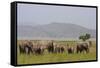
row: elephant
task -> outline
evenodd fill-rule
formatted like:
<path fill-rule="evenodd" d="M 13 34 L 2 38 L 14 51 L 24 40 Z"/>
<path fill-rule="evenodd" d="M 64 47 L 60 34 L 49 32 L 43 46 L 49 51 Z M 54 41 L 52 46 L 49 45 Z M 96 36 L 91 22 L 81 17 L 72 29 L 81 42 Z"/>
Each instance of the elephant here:
<path fill-rule="evenodd" d="M 76 52 L 79 53 L 84 52 L 88 53 L 89 51 L 89 47 L 88 43 L 79 43 L 81 44 L 77 44 L 76 48 Z"/>

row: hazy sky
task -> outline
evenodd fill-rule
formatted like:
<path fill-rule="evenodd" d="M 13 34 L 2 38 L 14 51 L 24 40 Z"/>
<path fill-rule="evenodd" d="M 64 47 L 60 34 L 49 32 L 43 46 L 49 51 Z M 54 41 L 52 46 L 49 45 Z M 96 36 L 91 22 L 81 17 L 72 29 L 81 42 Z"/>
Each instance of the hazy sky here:
<path fill-rule="evenodd" d="M 59 23 L 70 23 L 80 25 L 87 28 L 92 29 L 96 29 L 96 8 L 77 7 L 63 6 L 56 6 L 46 5 L 42 5 L 26 4 L 18 4 L 18 25 L 30 25 L 43 24 L 47 24 L 56 22 Z"/>

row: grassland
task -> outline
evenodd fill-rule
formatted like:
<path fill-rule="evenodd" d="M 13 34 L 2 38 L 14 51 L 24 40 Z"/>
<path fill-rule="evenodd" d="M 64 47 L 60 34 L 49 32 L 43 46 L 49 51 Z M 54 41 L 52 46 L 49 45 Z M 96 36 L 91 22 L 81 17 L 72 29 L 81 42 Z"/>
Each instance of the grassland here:
<path fill-rule="evenodd" d="M 51 54 L 46 52 L 42 55 L 38 55 L 30 54 L 31 55 L 24 54 L 20 54 L 18 50 L 17 55 L 17 63 L 20 64 L 36 64 L 40 63 L 38 64 L 43 63 L 52 63 L 61 62 L 65 62 L 80 61 L 95 60 L 96 60 L 96 42 L 94 41 L 91 42 L 93 43 L 92 46 L 90 48 L 90 52 L 88 53 L 82 53 L 76 54 L 78 53 L 68 54 L 67 52 L 55 54 L 56 53 L 51 53 Z M 67 43 L 71 46 L 76 46 L 74 45 L 76 41 L 57 41 L 55 42 L 62 43 L 66 44 Z"/>

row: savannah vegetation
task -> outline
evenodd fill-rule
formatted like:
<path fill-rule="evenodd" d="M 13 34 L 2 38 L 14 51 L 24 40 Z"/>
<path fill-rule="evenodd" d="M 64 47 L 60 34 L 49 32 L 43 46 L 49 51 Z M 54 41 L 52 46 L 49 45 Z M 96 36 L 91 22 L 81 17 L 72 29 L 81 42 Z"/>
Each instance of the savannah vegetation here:
<path fill-rule="evenodd" d="M 17 62 L 19 65 L 22 64 L 31 64 L 46 63 L 50 63 L 65 62 L 80 61 L 96 60 L 96 41 L 94 40 L 90 41 L 88 40 L 86 38 L 84 42 L 84 40 L 82 41 L 72 41 L 74 40 L 70 41 L 66 40 L 62 41 L 58 40 L 18 40 L 17 45 L 18 52 L 17 53 Z M 89 35 L 88 39 L 91 37 Z M 86 36 L 85 34 L 84 37 Z M 81 37 L 80 39 L 82 39 Z"/>

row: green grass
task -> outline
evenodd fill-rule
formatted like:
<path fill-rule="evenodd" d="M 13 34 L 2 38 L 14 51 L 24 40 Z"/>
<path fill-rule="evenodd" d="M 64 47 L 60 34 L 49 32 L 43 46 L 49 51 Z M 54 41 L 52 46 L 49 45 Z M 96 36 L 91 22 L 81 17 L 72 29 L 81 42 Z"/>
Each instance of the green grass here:
<path fill-rule="evenodd" d="M 55 54 L 46 53 L 46 52 L 42 55 L 35 55 L 31 54 L 29 55 L 23 54 L 19 54 L 19 51 L 17 57 L 18 58 L 17 63 L 20 64 L 32 64 L 45 63 L 49 63 L 62 62 L 66 62 L 79 61 L 83 61 L 92 60 L 96 60 L 96 47 L 95 42 L 91 48 L 90 47 L 90 52 L 86 54 L 87 53 L 76 54 L 78 53 L 71 54 L 67 54 L 67 52 L 63 53 Z M 73 44 L 73 42 L 69 42 L 69 44 Z"/>

